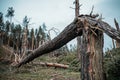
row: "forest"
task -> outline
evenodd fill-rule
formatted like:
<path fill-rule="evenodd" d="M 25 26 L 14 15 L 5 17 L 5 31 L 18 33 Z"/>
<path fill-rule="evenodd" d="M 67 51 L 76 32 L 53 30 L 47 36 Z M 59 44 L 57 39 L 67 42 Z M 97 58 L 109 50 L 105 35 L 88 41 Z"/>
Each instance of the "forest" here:
<path fill-rule="evenodd" d="M 36 28 L 30 28 L 31 24 L 31 20 L 28 16 L 24 16 L 23 20 L 21 21 L 22 23 L 18 22 L 17 25 L 13 20 L 15 15 L 15 11 L 14 7 L 8 7 L 6 15 L 1 12 L 0 13 L 0 80 L 120 80 L 120 31 L 119 24 L 116 18 L 113 19 L 115 27 L 112 26 L 108 23 L 104 21 L 102 16 L 98 14 L 93 14 L 94 7 L 92 7 L 90 14 L 82 14 L 80 13 L 80 9 L 82 5 L 79 2 L 79 0 L 75 0 L 73 3 L 75 6 L 74 11 L 75 9 L 75 19 L 69 24 L 65 27 L 63 31 L 59 32 L 61 31 L 55 27 L 48 29 L 47 24 L 43 23 Z M 108 48 L 104 53 L 103 48 L 105 43 L 104 42 L 104 33 L 110 37 L 111 38 L 113 47 L 110 49 Z M 77 38 L 77 45 L 72 45 L 72 44 L 68 46 L 67 43 L 74 39 Z M 52 37 L 51 30 L 57 36 L 53 38 L 52 40 Z M 8 18 L 5 22 L 4 18 Z"/>

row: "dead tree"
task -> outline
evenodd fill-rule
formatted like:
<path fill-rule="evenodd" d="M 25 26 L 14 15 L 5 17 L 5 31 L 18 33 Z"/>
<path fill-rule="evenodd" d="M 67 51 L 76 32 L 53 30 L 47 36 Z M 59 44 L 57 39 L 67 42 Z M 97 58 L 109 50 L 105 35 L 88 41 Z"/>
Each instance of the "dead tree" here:
<path fill-rule="evenodd" d="M 83 26 L 82 22 L 80 23 L 78 23 L 78 19 L 75 19 L 72 23 L 67 26 L 59 35 L 52 40 L 48 41 L 47 43 L 42 45 L 38 48 L 36 49 L 29 55 L 20 62 L 17 66 L 20 67 L 21 65 L 31 61 L 35 58 L 42 55 L 53 51 L 61 47 L 73 39 L 79 35 L 82 35 L 82 26 Z"/>
<path fill-rule="evenodd" d="M 82 47 L 85 49 L 82 49 L 81 54 L 84 57 L 82 57 L 84 61 L 85 62 L 80 64 L 83 64 L 82 74 L 84 75 L 82 78 L 82 80 L 104 80 L 103 69 L 103 64 L 102 66 L 103 60 L 103 33 L 101 32 L 104 32 L 108 34 L 108 35 L 112 37 L 115 35 L 113 34 L 118 34 L 114 31 L 116 31 L 116 30 L 112 28 L 110 30 L 110 26 L 106 23 L 102 21 L 96 20 L 95 22 L 95 19 L 88 17 L 84 16 L 80 16 L 83 17 L 80 19 L 84 21 L 84 27 L 85 27 L 83 31 L 83 38 L 82 43 L 83 43 Z M 115 32 L 115 33 L 113 33 L 111 32 Z M 120 36 L 120 34 L 117 35 Z"/>
<path fill-rule="evenodd" d="M 79 35 L 77 38 L 77 55 L 80 61 L 80 49 L 81 41 L 81 37 Z M 75 17 L 78 18 L 79 14 L 79 9 L 80 5 L 79 4 L 79 0 L 75 0 Z"/>
<path fill-rule="evenodd" d="M 117 31 L 120 32 L 119 25 L 117 21 L 116 20 L 115 18 L 114 21 Z M 120 46 L 120 41 L 116 41 L 116 48 L 119 48 Z"/>
<path fill-rule="evenodd" d="M 103 77 L 103 70 L 102 68 L 103 64 L 102 66 L 103 54 L 103 35 L 102 31 L 101 31 L 97 29 L 91 29 L 91 26 L 87 20 L 85 20 L 84 25 L 83 34 L 82 43 L 82 47 L 83 49 L 81 51 L 81 56 L 82 64 L 81 62 L 82 66 L 80 66 L 84 69 L 81 70 L 82 78 L 81 76 L 82 80 L 104 80 Z"/>
<path fill-rule="evenodd" d="M 104 80 L 103 77 L 103 65 L 102 61 L 103 53 L 103 32 L 104 32 L 109 36 L 114 39 L 118 41 L 120 41 L 120 32 L 113 28 L 107 23 L 95 18 L 99 15 L 81 15 L 77 18 L 70 24 L 56 37 L 52 40 L 45 44 L 44 44 L 40 47 L 36 49 L 30 54 L 26 57 L 18 64 L 15 66 L 20 67 L 22 65 L 27 63 L 42 55 L 46 54 L 57 49 L 61 47 L 67 43 L 71 40 L 78 36 L 82 36 L 83 34 L 83 43 L 81 53 L 81 55 L 84 54 L 86 55 L 82 58 L 85 58 L 82 60 L 85 60 L 85 64 L 83 65 L 84 69 L 84 71 L 83 71 L 85 75 L 82 80 Z"/>
<path fill-rule="evenodd" d="M 27 48 L 27 29 L 28 31 L 27 27 L 25 28 L 24 29 L 22 41 L 22 51 L 21 58 L 22 60 L 25 56 Z"/>

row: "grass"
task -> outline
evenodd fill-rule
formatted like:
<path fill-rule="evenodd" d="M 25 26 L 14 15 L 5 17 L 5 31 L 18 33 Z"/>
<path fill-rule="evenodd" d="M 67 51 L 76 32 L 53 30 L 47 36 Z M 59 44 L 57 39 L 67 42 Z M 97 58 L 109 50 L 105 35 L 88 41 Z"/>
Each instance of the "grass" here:
<path fill-rule="evenodd" d="M 5 65 L 0 65 L 0 80 L 53 80 L 51 79 L 56 80 L 80 80 L 79 72 L 70 71 L 66 69 L 67 70 L 63 69 L 59 69 L 44 67 L 38 66 L 40 65 L 35 66 L 29 65 L 30 64 L 25 65 L 18 69 L 12 69 L 10 72 L 10 66 L 3 64 Z"/>
<path fill-rule="evenodd" d="M 51 68 L 47 67 L 43 67 L 39 65 L 35 65 L 30 63 L 23 66 L 18 69 L 16 68 L 12 68 L 11 69 L 10 64 L 3 64 L 1 61 L 0 64 L 0 80 L 80 80 L 80 74 L 81 73 L 77 72 L 67 69 L 60 69 L 52 67 Z M 36 63 L 36 61 L 49 62 L 58 62 L 59 60 L 60 59 L 54 57 L 50 57 L 45 55 L 46 56 L 43 56 L 34 60 Z M 61 63 L 63 62 L 64 63 L 63 59 Z"/>
<path fill-rule="evenodd" d="M 62 69 L 51 67 L 47 67 L 45 66 L 43 67 L 38 64 L 37 65 L 32 63 L 27 64 L 19 68 L 14 68 L 10 66 L 10 63 L 6 62 L 4 62 L 0 61 L 0 80 L 80 80 L 80 73 L 70 69 Z M 37 61 L 43 62 L 47 62 L 58 63 L 65 64 L 69 65 L 74 59 L 75 58 L 75 54 L 70 54 L 66 56 L 62 55 L 58 57 L 49 57 L 49 55 L 44 55 L 34 60 L 34 62 L 39 62 Z M 7 52 L 3 49 L 0 46 L 0 58 L 4 59 L 6 55 L 9 52 Z"/>

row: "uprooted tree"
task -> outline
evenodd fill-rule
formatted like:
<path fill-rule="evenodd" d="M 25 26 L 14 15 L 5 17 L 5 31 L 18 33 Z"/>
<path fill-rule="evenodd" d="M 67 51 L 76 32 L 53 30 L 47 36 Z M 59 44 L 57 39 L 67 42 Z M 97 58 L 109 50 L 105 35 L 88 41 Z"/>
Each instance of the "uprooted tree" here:
<path fill-rule="evenodd" d="M 98 15 L 81 15 L 76 18 L 75 18 L 73 22 L 68 25 L 59 35 L 52 40 L 44 44 L 38 48 L 32 51 L 31 54 L 30 54 L 18 63 L 16 66 L 19 67 L 22 65 L 27 63 L 42 55 L 46 54 L 57 49 L 61 47 L 70 41 L 78 36 L 82 36 L 82 44 L 80 50 L 82 60 L 84 60 L 84 63 L 80 63 L 82 64 L 81 73 L 82 74 L 81 77 L 82 79 L 80 80 L 104 80 L 103 69 L 103 43 L 104 45 L 103 38 L 103 32 L 105 33 L 112 38 L 118 41 L 120 41 L 120 32 L 113 28 L 107 23 L 103 21 L 99 18 L 98 19 Z"/>

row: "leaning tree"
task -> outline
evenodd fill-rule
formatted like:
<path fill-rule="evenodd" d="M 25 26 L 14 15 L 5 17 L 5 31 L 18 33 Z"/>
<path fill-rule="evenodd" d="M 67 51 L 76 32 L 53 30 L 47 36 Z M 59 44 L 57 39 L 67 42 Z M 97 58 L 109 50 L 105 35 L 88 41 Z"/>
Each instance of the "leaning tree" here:
<path fill-rule="evenodd" d="M 98 15 L 79 15 L 78 17 L 74 19 L 74 21 L 67 26 L 59 35 L 50 41 L 45 44 L 42 45 L 36 49 L 31 52 L 31 54 L 30 54 L 19 62 L 16 66 L 19 67 L 22 65 L 27 63 L 33 60 L 38 57 L 48 53 L 57 49 L 63 46 L 70 41 L 75 38 L 79 36 L 82 36 L 82 43 L 80 52 L 83 57 L 82 57 L 84 61 L 82 73 L 84 73 L 82 80 L 104 80 L 103 71 L 103 42 L 103 33 L 105 33 L 112 38 L 118 41 L 120 41 L 120 32 L 113 28 L 107 23 L 98 18 Z"/>
<path fill-rule="evenodd" d="M 63 46 L 67 43 L 73 39 L 77 37 L 78 43 L 78 53 L 80 53 L 81 67 L 81 80 L 104 80 L 103 63 L 103 50 L 104 38 L 103 33 L 105 33 L 109 36 L 114 39 L 118 42 L 120 42 L 120 34 L 119 30 L 117 30 L 113 28 L 107 23 L 101 20 L 101 18 L 97 18 L 100 16 L 98 15 L 92 15 L 92 11 L 90 15 L 79 15 L 79 0 L 75 0 L 76 7 L 75 10 L 76 16 L 73 22 L 68 25 L 59 35 L 52 40 L 51 40 L 44 44 L 39 47 L 31 52 L 31 54 L 30 54 L 19 62 L 16 66 L 19 67 L 22 65 L 27 63 L 42 55 L 49 53 L 57 49 L 58 49 Z M 82 36 L 82 38 L 79 37 Z"/>

